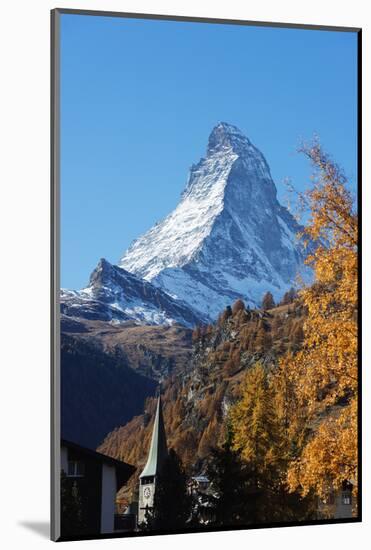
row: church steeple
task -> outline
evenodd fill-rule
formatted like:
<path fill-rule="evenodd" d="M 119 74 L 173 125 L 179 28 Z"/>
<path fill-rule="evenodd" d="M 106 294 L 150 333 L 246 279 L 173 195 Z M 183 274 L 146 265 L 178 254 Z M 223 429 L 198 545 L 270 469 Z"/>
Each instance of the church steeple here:
<path fill-rule="evenodd" d="M 150 450 L 148 456 L 147 462 L 139 478 L 158 475 L 168 454 L 165 430 L 162 409 L 161 395 L 159 394 L 158 398 L 155 418 L 153 426 Z"/>
<path fill-rule="evenodd" d="M 138 524 L 146 523 L 146 512 L 153 510 L 154 502 L 154 496 L 156 485 L 157 476 L 162 474 L 163 467 L 168 454 L 165 429 L 162 408 L 161 396 L 159 391 L 155 416 L 152 431 L 152 435 L 150 448 L 146 464 L 140 476 L 139 483 L 139 499 Z"/>

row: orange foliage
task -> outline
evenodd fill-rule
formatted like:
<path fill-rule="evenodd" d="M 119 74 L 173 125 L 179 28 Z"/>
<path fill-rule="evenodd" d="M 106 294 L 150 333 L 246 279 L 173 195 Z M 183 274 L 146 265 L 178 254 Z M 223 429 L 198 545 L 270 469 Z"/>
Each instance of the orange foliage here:
<path fill-rule="evenodd" d="M 311 287 L 305 288 L 299 293 L 308 313 L 304 323 L 304 339 L 302 349 L 292 357 L 283 358 L 281 364 L 287 371 L 294 386 L 297 405 L 305 413 L 312 435 L 305 440 L 298 456 L 290 469 L 288 479 L 291 489 L 300 488 L 304 494 L 313 489 L 323 498 L 330 487 L 339 488 L 345 479 L 357 486 L 357 408 L 358 390 L 357 367 L 357 261 L 358 223 L 351 196 L 345 185 L 345 179 L 339 168 L 324 154 L 318 144 L 303 150 L 318 170 L 313 188 L 306 192 L 302 198 L 310 208 L 311 214 L 305 233 L 309 239 L 320 239 L 319 245 L 306 261 L 314 268 L 315 282 Z"/>

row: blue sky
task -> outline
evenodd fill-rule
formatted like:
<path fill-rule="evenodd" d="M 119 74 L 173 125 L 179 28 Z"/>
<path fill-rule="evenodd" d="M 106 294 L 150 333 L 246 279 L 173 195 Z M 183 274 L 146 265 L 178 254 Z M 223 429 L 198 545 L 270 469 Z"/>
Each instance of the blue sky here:
<path fill-rule="evenodd" d="M 237 125 L 265 155 L 277 186 L 279 199 L 284 202 L 287 195 L 283 180 L 288 177 L 299 190 L 309 183 L 310 166 L 295 150 L 301 141 L 318 134 L 324 147 L 344 169 L 354 189 L 356 181 L 357 127 L 356 123 L 357 91 L 356 72 L 357 38 L 355 33 L 142 20 L 64 14 L 61 18 L 61 286 L 78 289 L 86 285 L 90 274 L 102 256 L 115 264 L 132 241 L 173 209 L 187 180 L 189 167 L 204 155 L 210 130 L 221 120 Z"/>

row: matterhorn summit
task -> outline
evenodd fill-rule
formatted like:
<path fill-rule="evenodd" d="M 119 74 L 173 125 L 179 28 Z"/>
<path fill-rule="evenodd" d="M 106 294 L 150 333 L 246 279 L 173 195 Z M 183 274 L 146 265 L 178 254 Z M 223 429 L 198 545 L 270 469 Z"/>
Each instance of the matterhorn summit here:
<path fill-rule="evenodd" d="M 278 202 L 276 188 L 271 176 L 269 167 L 263 155 L 236 126 L 222 122 L 211 131 L 205 157 L 191 167 L 189 177 L 178 206 L 164 219 L 135 241 L 124 254 L 119 263 L 120 267 L 155 286 L 192 309 L 200 318 L 214 320 L 223 309 L 238 298 L 242 298 L 246 304 L 254 307 L 260 304 L 263 294 L 269 290 L 278 300 L 294 281 L 297 274 L 305 275 L 303 246 L 298 237 L 301 228 L 287 209 Z"/>

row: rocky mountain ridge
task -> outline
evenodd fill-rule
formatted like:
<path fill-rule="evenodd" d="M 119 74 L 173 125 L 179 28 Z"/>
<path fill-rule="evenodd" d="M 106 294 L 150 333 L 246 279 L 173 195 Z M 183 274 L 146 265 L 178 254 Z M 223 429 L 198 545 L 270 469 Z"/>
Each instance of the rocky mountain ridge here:
<path fill-rule="evenodd" d="M 102 320 L 111 324 L 133 322 L 139 325 L 165 325 L 180 324 L 189 327 L 214 321 L 221 310 L 239 298 L 252 307 L 259 307 L 263 295 L 269 290 L 277 300 L 293 285 L 297 275 L 310 280 L 310 271 L 304 266 L 305 250 L 298 236 L 301 228 L 290 213 L 277 201 L 277 192 L 265 157 L 236 126 L 220 122 L 211 132 L 205 157 L 191 167 L 189 178 L 178 205 L 174 211 L 133 243 L 125 253 L 116 267 L 103 258 L 91 275 L 89 285 L 80 291 L 61 290 L 61 311 L 63 316 L 72 319 Z"/>
<path fill-rule="evenodd" d="M 196 314 L 183 302 L 175 299 L 161 289 L 156 287 L 149 282 L 134 275 L 102 258 L 90 277 L 89 285 L 81 291 L 61 290 L 61 315 L 71 318 L 97 320 L 113 323 L 122 323 L 130 321 L 134 321 L 140 324 L 157 325 L 178 323 L 190 327 L 202 321 L 202 316 Z"/>

